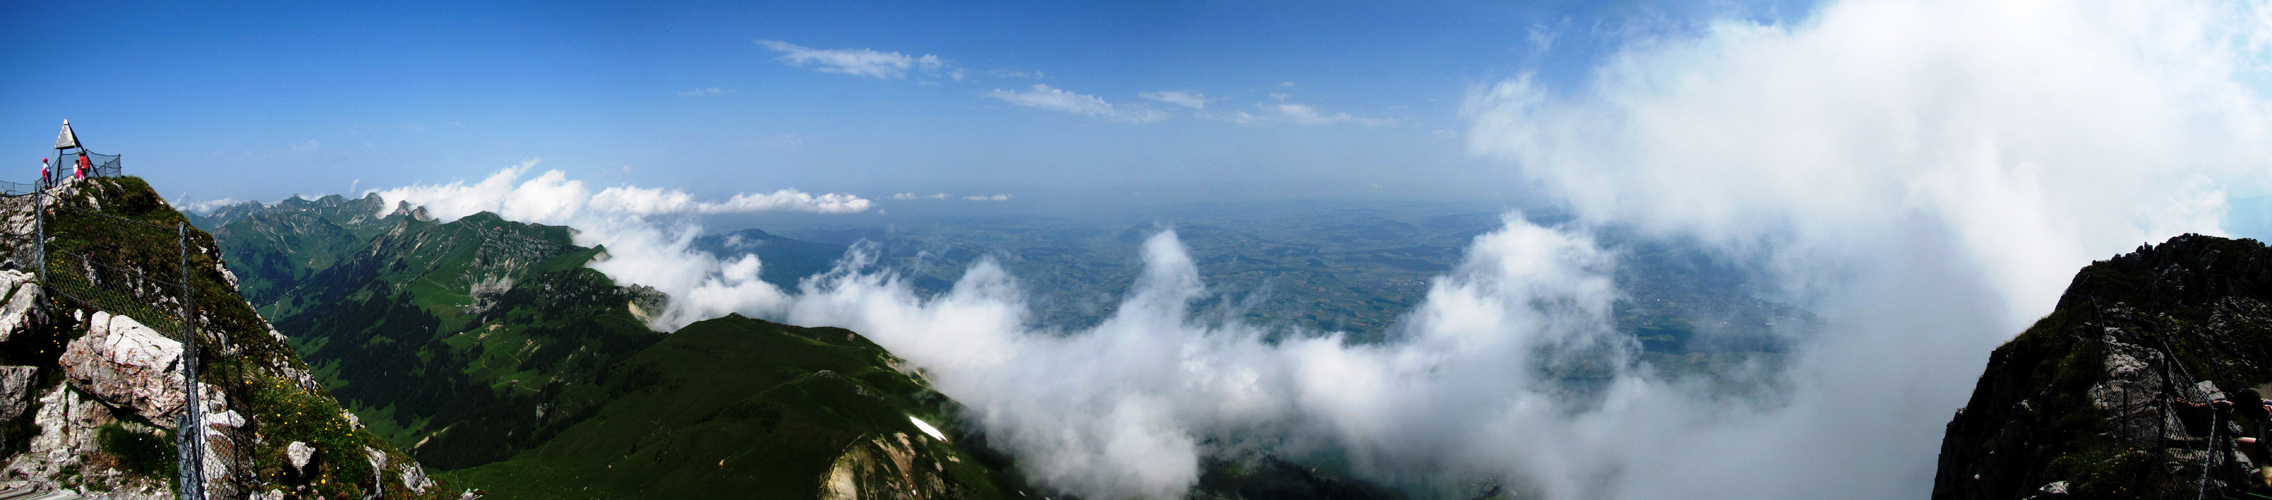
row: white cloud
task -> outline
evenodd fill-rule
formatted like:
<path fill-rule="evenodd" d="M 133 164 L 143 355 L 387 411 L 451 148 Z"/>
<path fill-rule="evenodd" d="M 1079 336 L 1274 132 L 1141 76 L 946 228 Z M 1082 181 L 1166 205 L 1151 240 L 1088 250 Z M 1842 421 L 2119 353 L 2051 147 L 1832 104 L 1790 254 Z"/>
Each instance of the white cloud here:
<path fill-rule="evenodd" d="M 1098 97 L 1074 93 L 1042 84 L 1036 84 L 1027 90 L 994 90 L 985 94 L 990 97 L 1019 106 L 1066 112 L 1079 115 L 1090 116 L 1131 123 L 1148 123 L 1167 119 L 1167 114 L 1148 108 L 1133 106 L 1116 106 Z"/>
<path fill-rule="evenodd" d="M 790 323 L 843 326 L 860 332 L 932 373 L 941 391 L 974 408 L 971 414 L 996 444 L 1015 452 L 1028 475 L 1043 484 L 1096 498 L 1171 497 L 1186 491 L 1197 478 L 1199 460 L 1215 443 L 1248 440 L 1327 443 L 1348 449 L 1348 462 L 1363 473 L 1392 474 L 1499 474 L 1486 465 L 1511 448 L 1528 453 L 1573 449 L 1550 463 L 1599 467 L 1606 454 L 1587 451 L 1591 437 L 1563 432 L 1570 414 L 1597 414 L 1548 391 L 1557 382 L 1539 377 L 1540 369 L 1630 351 L 1631 341 L 1610 329 L 1612 258 L 1583 236 L 1530 225 L 1510 216 L 1506 228 L 1477 239 L 1465 264 L 1435 282 L 1398 344 L 1347 346 L 1338 334 L 1301 336 L 1265 343 L 1265 330 L 1248 324 L 1204 319 L 1189 306 L 1207 292 L 1191 257 L 1171 230 L 1143 243 L 1143 270 L 1111 317 L 1093 328 L 1070 332 L 1031 330 L 1024 324 L 1029 312 L 1016 281 L 990 260 L 974 265 L 946 295 L 924 300 L 893 274 L 868 271 L 874 257 L 859 249 L 843 268 L 773 302 L 746 302 L 744 310 L 776 313 Z M 1584 481 L 1533 486 L 1555 499 L 1571 496 L 1591 483 Z M 1614 430 L 1637 422 L 1599 422 L 1584 425 Z M 1538 436 L 1513 436 L 1534 426 L 1549 431 Z M 1608 436 L 1621 444 L 1643 447 L 1652 443 Z"/>
<path fill-rule="evenodd" d="M 1195 91 L 1156 91 L 1139 93 L 1140 98 L 1181 106 L 1196 109 L 1204 109 L 1207 101 L 1202 93 Z"/>
<path fill-rule="evenodd" d="M 1285 101 L 1291 96 L 1273 93 L 1274 103 L 1258 103 L 1250 110 L 1233 110 L 1221 112 L 1202 112 L 1199 117 L 1246 125 L 1286 124 L 1319 126 L 1349 123 L 1371 127 L 1392 126 L 1398 123 L 1396 119 L 1362 117 L 1343 112 L 1329 113 L 1323 112 L 1310 105 Z"/>
<path fill-rule="evenodd" d="M 965 200 L 974 201 L 1008 201 L 1012 196 L 1005 194 L 996 194 L 994 195 L 973 195 L 964 197 Z"/>
<path fill-rule="evenodd" d="M 899 193 L 892 195 L 891 199 L 896 200 L 918 200 L 922 199 L 939 200 L 949 199 L 949 195 L 945 194 L 920 195 L 915 193 Z"/>
<path fill-rule="evenodd" d="M 1077 94 L 1043 84 L 1036 84 L 1030 90 L 1012 91 L 998 89 L 988 92 L 988 96 L 1017 105 L 1022 106 L 1061 111 L 1088 116 L 1111 116 L 1114 112 L 1113 106 L 1102 99 L 1094 96 Z"/>
<path fill-rule="evenodd" d="M 198 201 L 179 205 L 183 211 L 191 213 L 204 214 L 208 214 L 214 210 L 220 208 L 241 203 L 241 201 L 231 198 L 223 198 L 219 199 Z"/>
<path fill-rule="evenodd" d="M 760 264 L 754 256 L 713 256 L 690 249 L 701 228 L 680 215 L 790 211 L 825 213 L 850 213 L 868 210 L 874 203 L 848 194 L 811 194 L 787 188 L 769 193 L 741 193 L 720 201 L 703 201 L 679 190 L 617 186 L 596 191 L 554 169 L 522 182 L 521 178 L 538 163 L 535 159 L 503 170 L 476 183 L 453 182 L 445 185 L 416 185 L 377 191 L 390 211 L 400 202 L 423 207 L 436 218 L 450 220 L 485 211 L 516 221 L 573 227 L 577 245 L 607 247 L 608 257 L 588 264 L 621 283 L 650 285 L 672 297 L 671 304 L 653 319 L 653 325 L 667 331 L 693 321 L 733 311 L 760 312 L 741 307 L 752 302 L 772 304 L 782 300 L 783 291 L 758 279 Z"/>
<path fill-rule="evenodd" d="M 946 63 L 936 56 L 927 54 L 919 57 L 893 52 L 880 52 L 869 49 L 843 49 L 831 50 L 813 49 L 784 42 L 769 40 L 759 40 L 755 42 L 780 54 L 779 60 L 794 66 L 805 67 L 811 64 L 816 71 L 882 78 L 902 78 L 909 69 L 938 70 Z"/>
<path fill-rule="evenodd" d="M 448 221 L 478 212 L 493 212 L 508 219 L 551 224 L 573 225 L 578 222 L 625 217 L 644 217 L 678 214 L 711 214 L 792 211 L 823 213 L 848 213 L 864 211 L 873 205 L 872 201 L 841 193 L 815 195 L 788 188 L 770 193 L 739 193 L 723 201 L 700 201 L 688 193 L 673 189 L 614 186 L 594 192 L 581 181 L 566 179 L 564 173 L 553 169 L 524 182 L 519 179 L 539 161 L 532 160 L 504 169 L 477 183 L 454 182 L 444 185 L 416 185 L 376 191 L 385 201 L 384 211 L 391 211 L 398 202 L 425 207 L 435 217 Z"/>
<path fill-rule="evenodd" d="M 708 88 L 701 88 L 677 92 L 676 94 L 681 97 L 697 97 L 730 93 L 732 90 L 715 87 L 710 87 Z"/>

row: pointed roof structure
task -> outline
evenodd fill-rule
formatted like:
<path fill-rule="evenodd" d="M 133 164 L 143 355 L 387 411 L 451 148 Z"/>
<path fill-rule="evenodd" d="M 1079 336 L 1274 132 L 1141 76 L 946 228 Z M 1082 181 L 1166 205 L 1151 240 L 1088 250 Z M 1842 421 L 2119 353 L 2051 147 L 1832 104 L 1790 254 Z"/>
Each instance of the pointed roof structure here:
<path fill-rule="evenodd" d="M 67 120 L 64 121 L 54 149 L 66 149 L 80 146 Z"/>

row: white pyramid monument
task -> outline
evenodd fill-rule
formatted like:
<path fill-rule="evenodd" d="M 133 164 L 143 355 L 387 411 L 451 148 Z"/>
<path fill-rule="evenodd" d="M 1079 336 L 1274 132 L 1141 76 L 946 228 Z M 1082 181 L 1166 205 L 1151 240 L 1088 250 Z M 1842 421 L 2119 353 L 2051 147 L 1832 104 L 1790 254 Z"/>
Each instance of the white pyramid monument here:
<path fill-rule="evenodd" d="M 64 149 L 80 147 L 74 133 L 67 120 L 64 121 L 54 149 Z"/>

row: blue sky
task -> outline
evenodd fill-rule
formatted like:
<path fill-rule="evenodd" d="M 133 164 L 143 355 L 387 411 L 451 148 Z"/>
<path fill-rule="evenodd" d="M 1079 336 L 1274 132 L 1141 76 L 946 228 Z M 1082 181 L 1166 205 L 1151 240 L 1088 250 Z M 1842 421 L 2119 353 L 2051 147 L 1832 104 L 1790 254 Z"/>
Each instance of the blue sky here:
<path fill-rule="evenodd" d="M 1530 72 L 1555 85 L 1576 82 L 1612 47 L 1703 15 L 1737 10 L 1787 16 L 1804 8 L 1576 1 L 1519 3 L 1290 3 L 958 4 L 829 3 L 824 5 L 479 3 L 186 6 L 168 3 L 10 3 L 0 23 L 0 120 L 26 178 L 66 117 L 96 152 L 126 155 L 127 167 L 173 197 L 258 199 L 479 178 L 531 158 L 588 182 L 678 188 L 706 197 L 789 188 L 881 198 L 897 192 L 956 193 L 1209 188 L 1225 197 L 1515 197 L 1513 176 L 1464 152 L 1459 107 L 1470 88 Z M 849 74 L 819 58 L 793 59 L 799 48 L 828 54 L 869 53 L 915 61 L 896 73 Z M 1055 95 L 1058 107 L 1031 100 Z"/>

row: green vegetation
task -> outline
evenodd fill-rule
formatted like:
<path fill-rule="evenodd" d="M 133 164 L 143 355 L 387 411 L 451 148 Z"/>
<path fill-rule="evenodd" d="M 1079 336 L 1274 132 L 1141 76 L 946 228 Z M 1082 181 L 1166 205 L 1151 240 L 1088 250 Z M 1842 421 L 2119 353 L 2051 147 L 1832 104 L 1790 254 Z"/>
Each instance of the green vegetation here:
<path fill-rule="evenodd" d="M 98 441 L 99 449 L 118 460 L 121 469 L 136 475 L 161 481 L 174 481 L 178 468 L 176 447 L 171 433 L 131 430 L 117 422 L 98 427 Z"/>
<path fill-rule="evenodd" d="M 958 498 L 1001 498 L 994 472 L 955 446 L 928 438 L 909 421 L 910 416 L 941 424 L 954 422 L 952 404 L 896 368 L 898 360 L 871 342 L 844 329 L 792 327 L 736 316 L 694 323 L 609 369 L 594 394 L 605 399 L 589 416 L 544 444 L 509 460 L 459 472 L 467 484 L 480 485 L 496 498 L 814 498 L 837 460 L 867 450 L 868 461 L 910 477 L 930 495 Z M 913 452 L 911 459 L 894 461 L 893 453 Z"/>
<path fill-rule="evenodd" d="M 273 266 L 241 275 L 248 289 L 269 290 L 257 304 L 306 356 L 320 384 L 355 410 L 370 432 L 342 433 L 344 422 L 310 416 L 289 382 L 269 381 L 274 390 L 258 394 L 270 415 L 292 415 L 306 425 L 274 429 L 268 438 L 313 442 L 322 456 L 354 449 L 363 435 L 376 435 L 438 469 L 467 469 L 450 475 L 497 498 L 743 496 L 812 497 L 831 470 L 847 469 L 853 488 L 904 488 L 912 476 L 919 488 L 963 498 L 999 498 L 993 465 L 917 432 L 907 417 L 916 415 L 951 430 L 957 405 L 900 372 L 896 358 L 846 330 L 785 327 L 737 317 L 702 322 L 667 336 L 647 329 L 642 314 L 660 307 L 664 298 L 649 289 L 619 286 L 584 264 L 605 256 L 605 249 L 574 246 L 567 228 L 514 223 L 484 212 L 444 224 L 405 208 L 377 217 L 378 199 L 325 198 L 234 210 L 204 221 L 230 240 L 224 251 Z M 843 249 L 746 233 L 749 240 L 732 242 L 772 258 L 784 250 L 806 257 L 804 272 L 818 272 Z M 262 474 L 290 477 L 276 455 L 261 457 Z M 342 467 L 319 472 L 332 475 L 370 472 Z"/>

